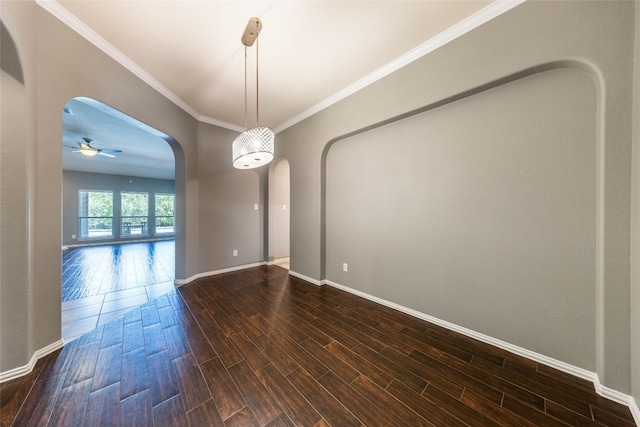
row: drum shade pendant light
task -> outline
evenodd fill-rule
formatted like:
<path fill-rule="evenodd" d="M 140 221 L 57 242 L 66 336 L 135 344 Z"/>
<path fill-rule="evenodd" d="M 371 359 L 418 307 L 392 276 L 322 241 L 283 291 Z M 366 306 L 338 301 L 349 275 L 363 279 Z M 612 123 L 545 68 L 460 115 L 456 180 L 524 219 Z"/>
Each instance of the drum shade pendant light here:
<path fill-rule="evenodd" d="M 259 121 L 259 102 L 258 55 L 258 43 L 256 43 L 256 126 L 249 129 L 247 123 L 247 50 L 258 38 L 262 25 L 261 20 L 253 16 L 249 21 L 241 39 L 244 46 L 244 106 L 245 130 L 233 142 L 232 147 L 233 167 L 240 169 L 252 169 L 267 164 L 273 159 L 274 147 L 274 131 L 268 127 L 260 126 Z"/>

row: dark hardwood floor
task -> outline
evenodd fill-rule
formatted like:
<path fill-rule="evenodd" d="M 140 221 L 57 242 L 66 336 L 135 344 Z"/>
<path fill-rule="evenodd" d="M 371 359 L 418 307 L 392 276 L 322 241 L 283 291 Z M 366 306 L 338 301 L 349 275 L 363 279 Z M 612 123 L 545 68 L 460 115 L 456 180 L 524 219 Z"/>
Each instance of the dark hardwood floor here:
<path fill-rule="evenodd" d="M 630 410 L 595 394 L 592 384 L 518 356 L 327 286 L 318 287 L 288 276 L 286 270 L 272 265 L 197 280 L 150 302 L 76 340 L 38 362 L 29 375 L 0 385 L 0 425 L 105 426 L 367 426 L 634 426 Z"/>

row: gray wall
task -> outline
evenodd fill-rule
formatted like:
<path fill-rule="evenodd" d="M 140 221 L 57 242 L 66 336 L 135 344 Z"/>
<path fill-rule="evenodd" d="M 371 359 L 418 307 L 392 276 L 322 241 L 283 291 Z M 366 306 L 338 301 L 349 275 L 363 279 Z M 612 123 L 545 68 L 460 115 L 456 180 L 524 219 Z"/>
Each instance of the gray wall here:
<path fill-rule="evenodd" d="M 278 135 L 277 155 L 289 159 L 291 174 L 291 271 L 319 280 L 326 278 L 489 335 L 597 372 L 604 385 L 627 393 L 631 391 L 629 280 L 630 162 L 634 19 L 633 2 L 527 2 Z M 428 166 L 423 171 L 409 153 L 398 153 L 406 140 L 411 147 L 427 144 L 433 149 L 419 152 Z M 344 163 L 363 147 L 371 148 L 360 154 L 371 167 L 351 169 Z M 552 94 L 565 84 L 585 92 L 564 100 Z M 560 121 L 551 119 L 543 106 L 561 100 Z M 340 235 L 366 237 L 369 244 L 356 249 Z M 440 145 L 429 137 L 434 130 L 443 141 L 455 141 L 455 146 Z M 356 198 L 345 206 L 338 205 L 348 197 L 340 191 L 349 191 Z M 454 127 L 445 132 L 435 120 L 440 118 Z M 536 139 L 517 129 L 530 130 L 540 126 Z M 416 240 L 416 231 L 433 239 L 422 243 Z M 346 276 L 340 270 L 343 261 L 351 264 Z M 487 305 L 469 306 L 474 296 Z M 554 325 L 545 342 L 539 334 Z M 539 98 L 538 90 L 552 97 L 547 100 Z M 505 92 L 520 93 L 521 102 Z M 477 127 L 474 131 L 466 129 L 466 121 Z M 450 190 L 469 196 L 464 200 Z M 523 277 L 516 277 L 513 262 Z"/>
<path fill-rule="evenodd" d="M 326 278 L 418 311 L 588 369 L 595 372 L 595 260 L 596 114 L 596 91 L 592 78 L 581 71 L 558 69 L 529 76 L 441 107 L 336 142 L 329 150 L 326 163 Z M 348 272 L 342 272 L 343 262 L 348 262 Z"/>
<path fill-rule="evenodd" d="M 62 163 L 60 146 L 62 139 L 62 109 L 69 99 L 79 96 L 87 96 L 101 101 L 169 135 L 176 159 L 176 174 L 175 183 L 177 202 L 176 247 L 176 278 L 192 277 L 196 272 L 198 221 L 196 120 L 187 114 L 33 2 L 6 2 L 2 1 L 2 19 L 15 43 L 23 71 L 25 91 L 24 114 L 25 129 L 16 140 L 2 135 L 1 146 L 4 160 L 20 166 L 26 177 L 5 179 L 4 167 L 2 173 L 2 184 L 14 182 L 11 192 L 2 192 L 2 205 L 22 209 L 23 214 L 16 212 L 1 217 L 4 242 L 6 227 L 12 227 L 12 233 L 24 241 L 9 251 L 2 251 L 2 263 L 10 262 L 19 275 L 10 280 L 4 275 L 0 286 L 2 297 L 2 334 L 0 346 L 0 372 L 26 368 L 35 352 L 59 341 L 61 336 L 60 271 L 62 225 Z M 21 314 L 15 318 L 5 317 L 13 312 Z M 5 107 L 5 93 L 3 84 L 2 99 Z M 77 67 L 90 62 L 91 67 Z"/>
<path fill-rule="evenodd" d="M 633 129 L 632 207 L 631 222 L 632 227 L 631 242 L 631 334 L 632 391 L 638 405 L 640 407 L 640 122 L 640 89 L 640 41 L 640 8 L 636 3 L 635 16 L 635 51 L 633 105 L 634 124 Z"/>
<path fill-rule="evenodd" d="M 167 180 L 92 173 L 73 171 L 63 171 L 63 200 L 62 204 L 63 212 L 63 227 L 62 236 L 64 245 L 74 245 L 100 242 L 101 243 L 137 240 L 135 237 L 120 238 L 117 232 L 120 224 L 119 220 L 120 212 L 119 195 L 121 191 L 146 192 L 149 196 L 149 217 L 153 216 L 155 204 L 155 194 L 159 193 L 166 194 L 174 194 L 175 185 L 173 180 Z M 112 190 L 114 199 L 114 232 L 117 236 L 112 239 L 86 239 L 82 241 L 78 241 L 79 231 L 79 217 L 78 194 L 79 190 Z M 174 234 L 155 236 L 151 235 L 143 236 L 139 239 L 166 238 Z M 72 238 L 73 234 L 77 238 Z"/>
<path fill-rule="evenodd" d="M 527 2 L 276 136 L 276 157 L 289 160 L 291 179 L 291 270 L 317 280 L 327 278 L 536 351 L 597 372 L 606 386 L 625 392 L 640 396 L 637 359 L 631 364 L 631 343 L 638 348 L 638 337 L 631 338 L 629 259 L 634 2 Z M 186 279 L 199 273 L 267 259 L 269 242 L 265 228 L 268 170 L 240 174 L 230 168 L 230 144 L 236 133 L 200 123 L 32 2 L 2 2 L 2 18 L 15 42 L 24 77 L 24 105 L 2 115 L 3 124 L 14 112 L 19 118 L 10 140 L 2 130 L 0 236 L 17 245 L 11 254 L 2 246 L 1 281 L 0 372 L 26 365 L 33 353 L 60 339 L 61 172 L 62 108 L 71 97 L 86 96 L 99 100 L 171 136 L 176 159 L 176 279 Z M 407 170 L 411 157 L 394 157 L 394 162 L 380 160 L 385 155 L 397 156 L 397 150 L 388 151 L 389 141 L 415 148 L 427 141 L 431 150 L 423 152 L 431 168 Z M 371 184 L 356 179 L 341 189 L 354 172 L 342 162 L 362 146 L 375 146 L 362 173 L 371 175 Z M 340 238 L 338 228 L 348 226 L 349 235 L 381 239 L 361 254 Z M 345 191 L 358 191 L 359 200 L 379 206 L 379 212 L 365 213 L 362 206 L 341 207 Z M 559 124 L 541 106 L 558 103 L 564 106 Z M 391 283 L 361 275 L 373 264 L 379 277 L 395 278 Z M 487 303 L 469 313 L 470 293 Z M 5 167 L 5 154 L 13 164 L 23 165 L 24 175 Z M 438 238 L 421 246 L 415 230 Z M 344 261 L 351 265 L 347 277 L 334 269 Z M 450 146 L 429 139 L 431 128 Z M 402 224 L 388 224 L 388 217 L 405 216 Z M 381 181 L 378 175 L 389 175 L 396 168 L 400 176 Z M 634 332 L 638 327 L 638 303 L 634 301 Z M 550 328 L 548 343 L 540 341 L 540 332 Z M 461 122 L 477 127 L 474 139 Z M 446 229 L 433 231 L 451 213 Z M 517 128 L 535 131 L 532 136 L 518 135 Z M 565 83 L 581 93 L 564 93 Z M 443 128 L 439 119 L 458 128 Z M 229 257 L 232 249 L 238 249 L 239 257 Z M 438 165 L 449 166 L 436 175 Z M 407 244 L 416 252 L 403 252 Z M 512 262 L 522 270 L 517 276 Z M 510 92 L 521 94 L 521 103 Z M 476 149 L 477 159 L 467 158 Z"/>
<path fill-rule="evenodd" d="M 2 345 L 3 349 L 0 353 L 0 373 L 3 366 L 17 366 L 30 357 L 28 344 L 21 338 L 28 333 L 29 311 L 13 302 L 28 300 L 29 288 L 23 279 L 29 274 L 25 259 L 28 255 L 29 237 L 25 231 L 28 225 L 29 193 L 29 172 L 27 168 L 28 151 L 27 104 L 27 95 L 20 63 L 13 39 L 6 30 L 4 25 L 0 25 L 0 87 L 3 93 L 0 102 L 0 179 L 0 343 L 15 343 L 11 345 Z M 19 282 L 24 286 L 9 286 Z"/>
<path fill-rule="evenodd" d="M 200 233 L 198 259 L 198 271 L 204 273 L 264 261 L 263 246 L 263 220 L 264 210 L 263 193 L 260 189 L 260 174 L 255 171 L 241 171 L 234 168 L 231 163 L 231 143 L 238 133 L 199 122 L 198 145 L 199 199 Z M 237 250 L 237 256 L 233 256 L 233 250 Z"/>

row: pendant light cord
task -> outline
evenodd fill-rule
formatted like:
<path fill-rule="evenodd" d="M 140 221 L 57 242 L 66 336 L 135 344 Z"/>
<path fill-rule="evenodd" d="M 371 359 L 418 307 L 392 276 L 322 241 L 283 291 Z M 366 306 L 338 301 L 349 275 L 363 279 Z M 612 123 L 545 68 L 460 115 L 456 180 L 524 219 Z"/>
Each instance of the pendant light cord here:
<path fill-rule="evenodd" d="M 245 43 L 244 48 L 244 110 L 245 130 L 248 129 L 248 92 L 247 75 L 248 77 L 247 68 L 248 47 Z M 257 36 L 255 40 L 256 44 L 256 126 L 260 126 L 259 111 L 259 39 Z"/>
<path fill-rule="evenodd" d="M 245 130 L 248 129 L 248 123 L 247 114 L 248 116 L 247 107 L 247 47 L 245 44 L 244 49 L 244 124 Z"/>
<path fill-rule="evenodd" d="M 259 61 L 259 38 L 260 37 L 256 38 L 256 126 L 260 126 L 259 113 L 259 77 L 258 79 L 259 69 L 258 63 Z"/>

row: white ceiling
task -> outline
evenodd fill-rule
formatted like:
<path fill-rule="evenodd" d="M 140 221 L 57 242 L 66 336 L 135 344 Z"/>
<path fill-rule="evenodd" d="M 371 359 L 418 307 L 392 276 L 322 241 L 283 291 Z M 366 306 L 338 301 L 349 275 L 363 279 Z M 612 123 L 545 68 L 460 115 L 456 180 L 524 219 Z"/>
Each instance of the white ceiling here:
<path fill-rule="evenodd" d="M 259 17 L 264 24 L 259 39 L 260 124 L 272 127 L 277 133 L 431 50 L 519 4 L 522 0 L 370 1 L 246 1 L 57 0 L 37 0 L 39 4 L 128 68 L 198 120 L 239 131 L 244 128 L 243 46 L 240 38 L 250 17 Z M 255 45 L 249 51 L 249 127 L 255 125 Z M 117 160 L 123 159 L 133 150 L 124 150 Z M 95 145 L 101 149 L 100 140 L 94 132 Z"/>
<path fill-rule="evenodd" d="M 165 179 L 174 179 L 175 162 L 173 152 L 169 145 L 163 138 L 163 134 L 124 114 L 90 98 L 76 98 L 69 101 L 65 106 L 63 117 L 63 169 L 87 172 Z M 123 152 L 114 154 L 114 158 L 98 155 L 87 157 L 77 151 L 85 136 L 93 140 L 90 146 L 100 149 L 117 149 Z"/>

